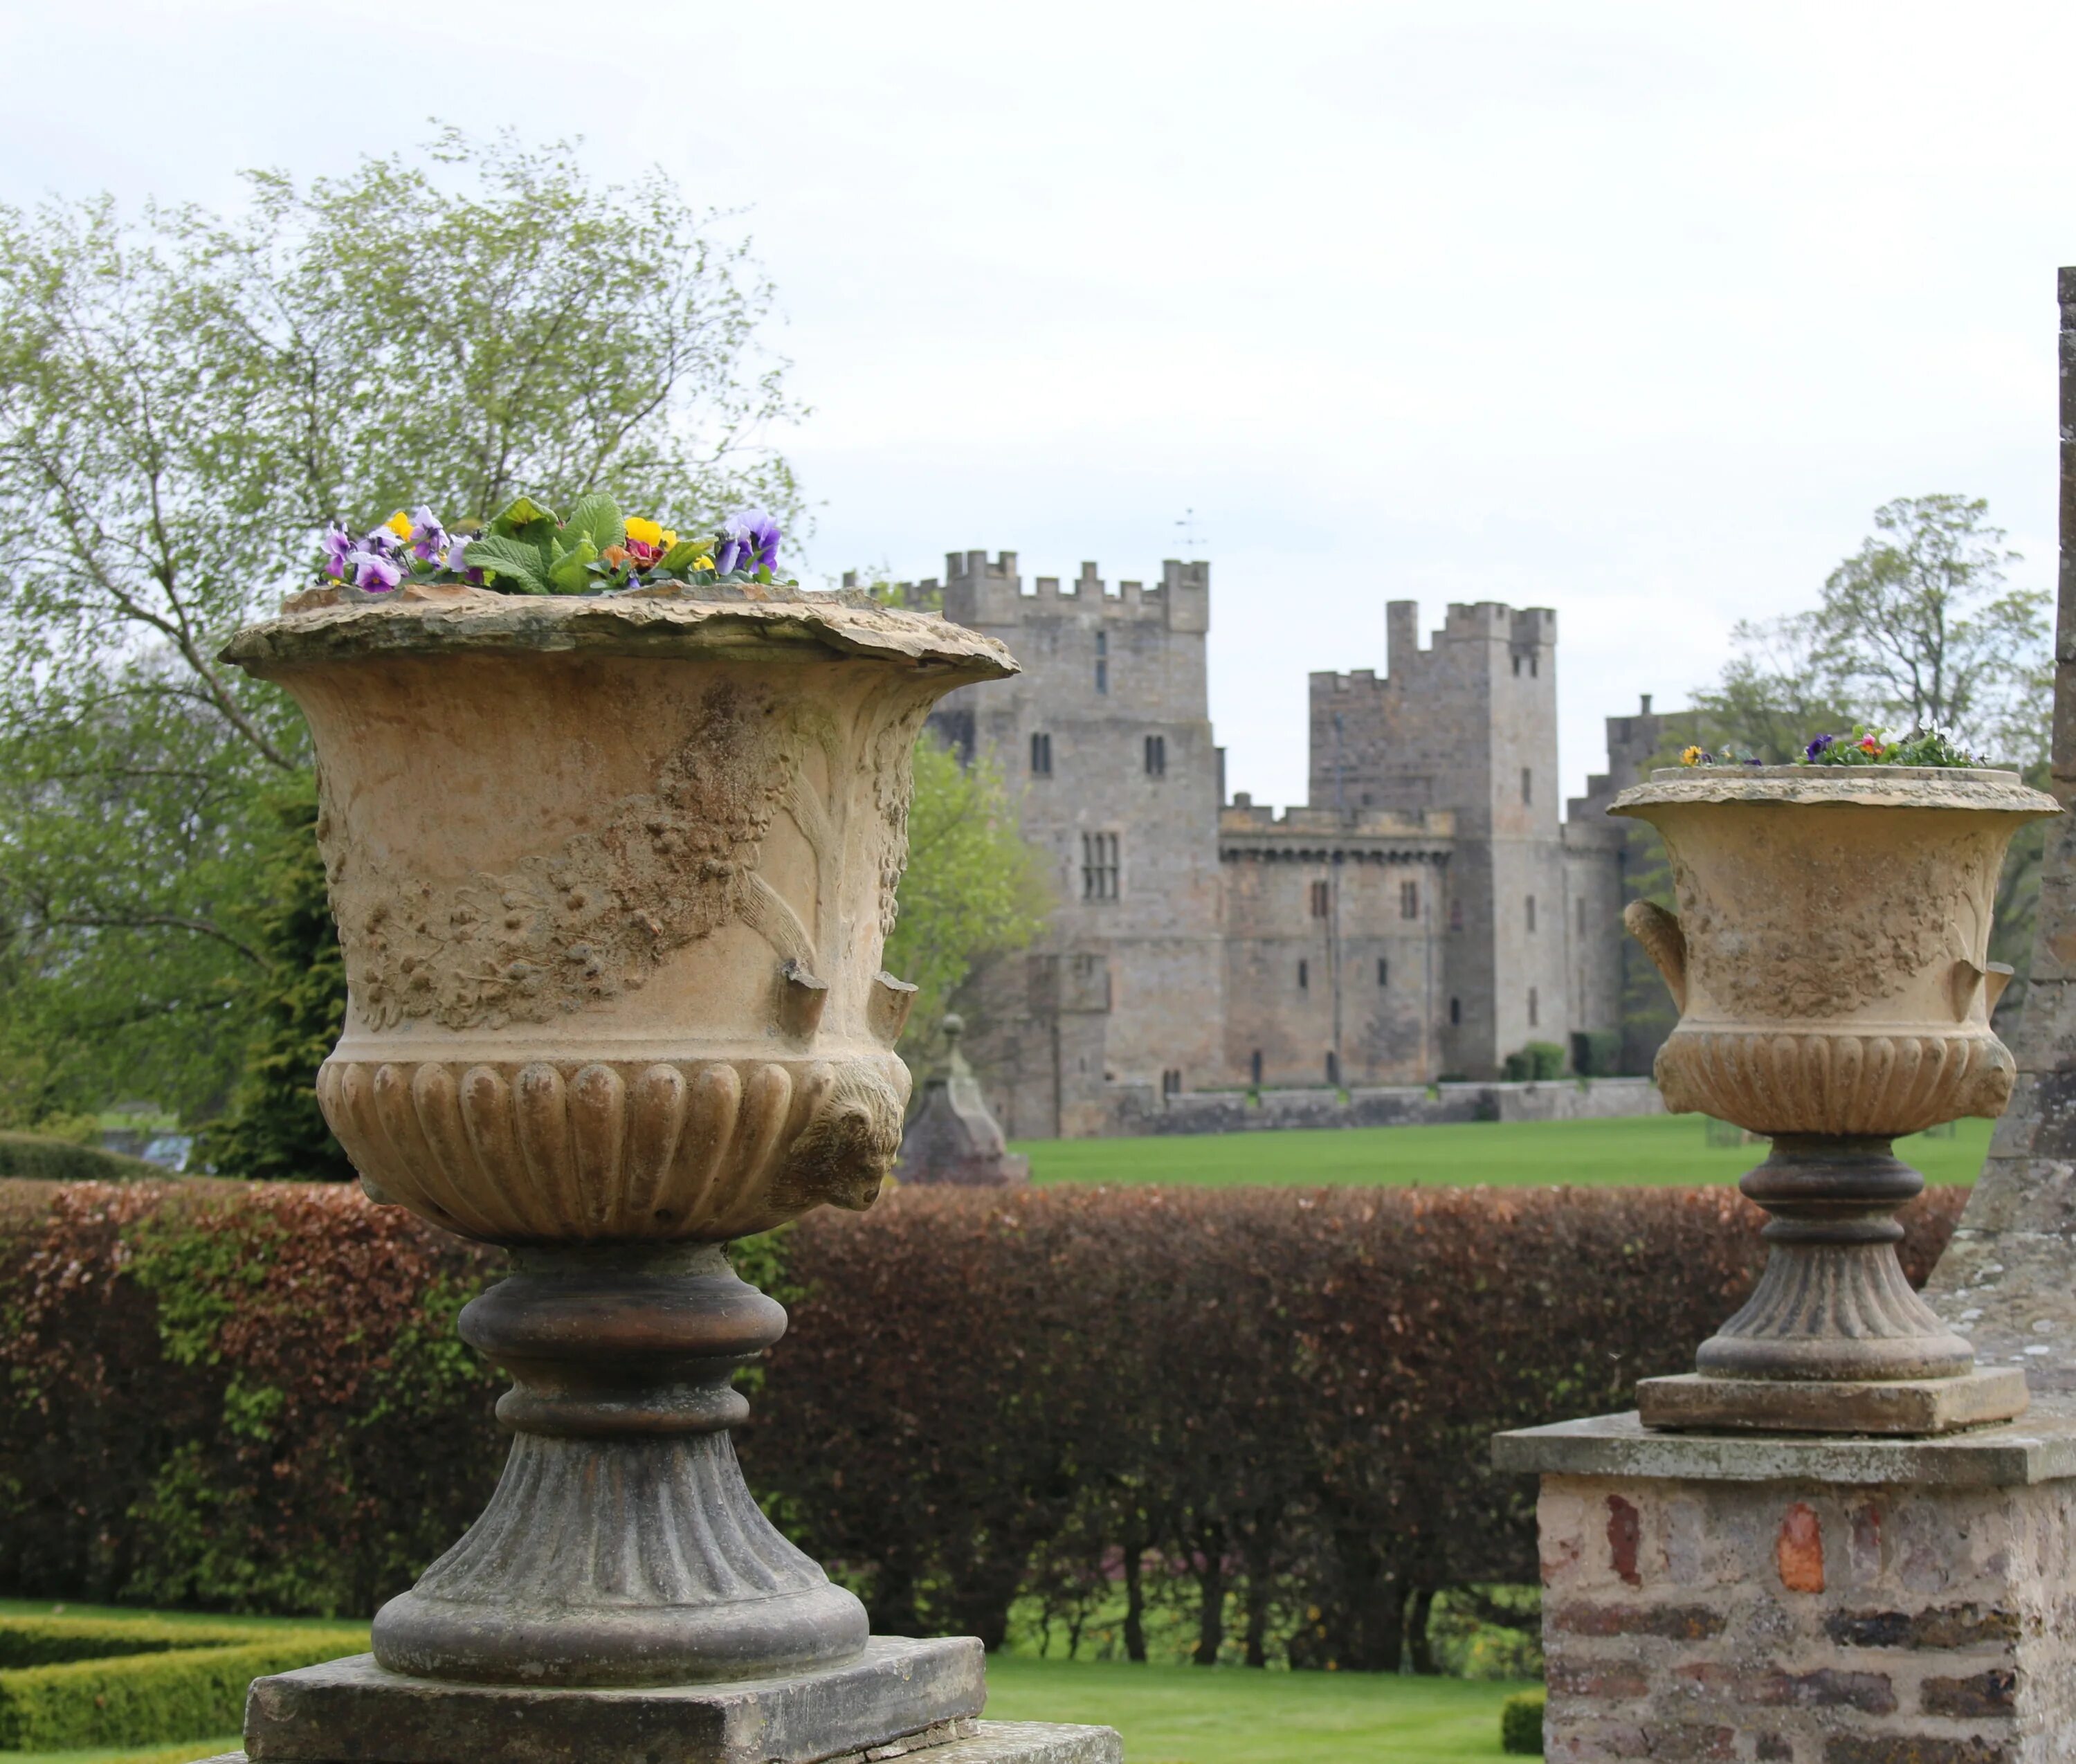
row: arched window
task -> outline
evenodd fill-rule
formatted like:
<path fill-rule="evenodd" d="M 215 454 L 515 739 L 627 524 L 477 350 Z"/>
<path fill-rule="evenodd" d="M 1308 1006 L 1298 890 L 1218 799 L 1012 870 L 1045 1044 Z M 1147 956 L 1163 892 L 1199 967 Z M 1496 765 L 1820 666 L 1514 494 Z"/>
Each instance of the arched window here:
<path fill-rule="evenodd" d="M 1302 957 L 1298 963 L 1298 986 L 1301 990 L 1309 989 L 1309 962 Z"/>
<path fill-rule="evenodd" d="M 1460 998 L 1451 997 L 1449 1005 L 1449 1016 L 1451 1025 L 1459 1025 L 1462 1019 Z"/>

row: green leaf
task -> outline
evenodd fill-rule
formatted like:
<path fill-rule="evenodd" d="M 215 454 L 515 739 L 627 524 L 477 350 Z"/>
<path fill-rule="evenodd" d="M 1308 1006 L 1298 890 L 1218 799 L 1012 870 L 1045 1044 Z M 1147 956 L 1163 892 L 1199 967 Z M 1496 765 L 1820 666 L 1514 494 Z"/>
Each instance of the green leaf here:
<path fill-rule="evenodd" d="M 542 533 L 553 530 L 560 521 L 553 511 L 534 502 L 530 498 L 521 495 L 492 519 L 489 527 L 492 535 L 531 538 Z"/>
<path fill-rule="evenodd" d="M 575 544 L 557 558 L 548 574 L 553 591 L 566 593 L 579 591 L 589 585 L 588 566 L 598 556 L 597 548 L 588 539 L 580 538 Z"/>
<path fill-rule="evenodd" d="M 712 540 L 680 540 L 668 550 L 659 562 L 658 568 L 675 571 L 688 568 L 696 558 L 710 554 Z"/>
<path fill-rule="evenodd" d="M 563 533 L 588 540 L 598 552 L 625 542 L 625 522 L 617 504 L 609 497 L 598 493 L 579 497 L 563 525 Z"/>
<path fill-rule="evenodd" d="M 488 568 L 503 578 L 507 578 L 527 593 L 550 592 L 548 562 L 541 549 L 522 540 L 492 533 L 470 542 L 466 558 L 469 568 Z"/>

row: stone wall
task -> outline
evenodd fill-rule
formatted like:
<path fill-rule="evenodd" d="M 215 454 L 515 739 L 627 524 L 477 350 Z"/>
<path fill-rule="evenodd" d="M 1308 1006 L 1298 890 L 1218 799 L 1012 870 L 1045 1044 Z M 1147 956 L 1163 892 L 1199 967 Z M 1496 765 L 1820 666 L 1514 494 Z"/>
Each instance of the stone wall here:
<path fill-rule="evenodd" d="M 1551 1760 L 1723 1759 L 1796 1764 L 2012 1764 L 2076 1755 L 2076 1561 L 2070 1559 L 2076 1482 L 1974 1489 L 1552 1476 L 1544 1479 L 1538 1509 L 1548 1690 L 1546 1752 Z"/>
<path fill-rule="evenodd" d="M 1540 1121 L 1617 1118 L 1663 1114 L 1663 1098 L 1649 1079 L 1618 1078 L 1585 1081 L 1567 1080 L 1539 1083 L 1451 1083 L 1433 1085 L 1357 1087 L 1343 1093 L 1327 1089 L 1265 1090 L 1254 1095 L 1242 1092 L 1194 1093 L 1162 1098 L 1151 1086 L 1113 1086 L 1110 1131 L 1119 1134 L 1185 1134 L 1361 1127 L 1431 1125 L 1465 1122 Z"/>

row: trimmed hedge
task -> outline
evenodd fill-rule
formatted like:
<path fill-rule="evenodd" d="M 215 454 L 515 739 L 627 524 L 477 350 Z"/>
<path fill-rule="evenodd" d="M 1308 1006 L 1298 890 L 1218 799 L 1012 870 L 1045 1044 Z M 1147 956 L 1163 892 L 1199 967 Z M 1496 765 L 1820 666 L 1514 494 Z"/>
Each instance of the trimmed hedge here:
<path fill-rule="evenodd" d="M 363 1631 L 306 1629 L 231 1646 L 202 1647 L 0 1671 L 0 1749 L 44 1751 L 206 1739 L 238 1729 L 248 1690 L 253 1678 L 366 1650 Z"/>
<path fill-rule="evenodd" d="M 0 1131 L 0 1177 L 62 1182 L 149 1181 L 164 1180 L 168 1172 L 147 1161 L 70 1141 L 27 1133 Z"/>
<path fill-rule="evenodd" d="M 1544 1720 L 1547 1696 L 1542 1691 L 1528 1691 L 1511 1696 L 1502 1703 L 1501 1714 L 1501 1742 L 1503 1753 L 1542 1757 L 1544 1753 Z"/>
<path fill-rule="evenodd" d="M 1732 1189 L 1195 1189 L 1139 1187 L 988 1193 L 906 1189 L 862 1217 L 824 1210 L 753 1251 L 792 1310 L 793 1326 L 766 1364 L 738 1444 L 754 1487 L 798 1539 L 864 1596 L 881 1633 L 966 1632 L 999 1643 L 1017 1600 L 1069 1633 L 1143 1654 L 1148 1607 L 1163 1600 L 1190 1613 L 1200 1657 L 1381 1671 L 1431 1664 L 1425 1623 L 1439 1590 L 1536 1579 L 1532 1486 L 1489 1469 L 1488 1436 L 1499 1429 L 1630 1406 L 1637 1377 L 1690 1366 L 1694 1346 L 1742 1302 L 1763 1259 L 1758 1213 Z M 0 1206 L 0 1586 L 27 1596 L 359 1616 L 410 1583 L 481 1511 L 504 1454 L 491 1406 L 504 1382 L 456 1339 L 454 1314 L 501 1261 L 343 1186 L 181 1183 L 48 1189 L 41 1208 Z M 1920 1282 L 1953 1227 L 1966 1191 L 1938 1189 L 1904 1210 L 1906 1271 Z"/>
<path fill-rule="evenodd" d="M 230 1625 L 172 1622 L 147 1618 L 77 1618 L 34 1616 L 0 1617 L 0 1671 L 181 1650 L 245 1645 L 277 1632 L 251 1622 Z"/>

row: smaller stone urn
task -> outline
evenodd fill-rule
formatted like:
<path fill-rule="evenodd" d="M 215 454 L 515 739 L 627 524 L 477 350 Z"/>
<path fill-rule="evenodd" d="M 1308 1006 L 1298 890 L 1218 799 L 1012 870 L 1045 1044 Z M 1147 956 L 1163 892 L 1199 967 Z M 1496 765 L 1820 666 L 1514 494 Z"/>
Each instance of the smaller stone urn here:
<path fill-rule="evenodd" d="M 1029 1158 L 1008 1152 L 1003 1131 L 988 1108 L 978 1082 L 958 1048 L 965 1023 L 957 1014 L 948 1014 L 942 1022 L 947 1050 L 943 1067 L 925 1081 L 923 1101 L 906 1127 L 895 1169 L 898 1180 L 906 1184 L 975 1187 L 1003 1187 L 1028 1183 Z"/>
<path fill-rule="evenodd" d="M 1868 766 L 1665 769 L 1618 796 L 1609 811 L 1649 821 L 1664 836 L 1679 911 L 1633 901 L 1624 918 L 1662 973 L 1682 1014 L 1655 1068 L 1669 1111 L 1702 1111 L 1773 1139 L 1772 1155 L 1742 1180 L 1742 1192 L 1768 1212 L 1769 1260 L 1750 1301 L 1698 1351 L 1696 1374 L 1642 1380 L 1638 1395 L 1645 1426 L 1929 1434 L 2015 1417 L 2028 1401 L 2020 1369 L 1977 1370 L 1971 1350 L 1910 1289 L 1897 1259 L 1895 1209 L 1923 1189 L 1923 1177 L 1891 1154 L 1891 1139 L 1966 1115 L 1998 1116 L 2010 1100 L 2015 1069 L 1989 1018 L 2011 971 L 1987 960 L 1996 882 L 2012 834 L 2058 806 L 2009 771 Z"/>

